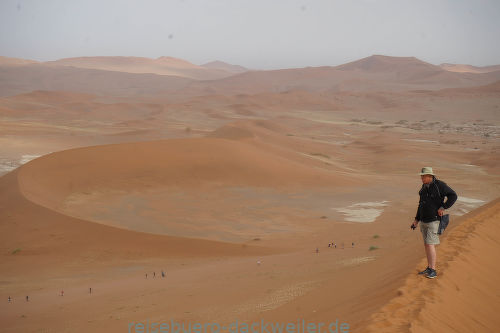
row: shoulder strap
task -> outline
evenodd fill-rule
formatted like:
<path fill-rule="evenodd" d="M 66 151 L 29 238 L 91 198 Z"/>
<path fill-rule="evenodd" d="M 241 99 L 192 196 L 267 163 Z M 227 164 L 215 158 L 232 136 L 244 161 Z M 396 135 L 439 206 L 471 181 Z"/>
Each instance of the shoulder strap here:
<path fill-rule="evenodd" d="M 436 178 L 434 182 L 435 185 L 438 192 L 438 194 L 440 198 L 442 203 L 443 203 L 444 199 L 445 198 L 441 196 L 439 188 L 438 182 L 441 182 Z"/>

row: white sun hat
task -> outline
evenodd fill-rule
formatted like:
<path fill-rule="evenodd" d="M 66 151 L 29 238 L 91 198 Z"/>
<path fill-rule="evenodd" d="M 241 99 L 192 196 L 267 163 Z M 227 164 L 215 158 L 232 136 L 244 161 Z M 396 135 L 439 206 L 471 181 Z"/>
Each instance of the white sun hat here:
<path fill-rule="evenodd" d="M 423 167 L 421 170 L 420 174 L 418 175 L 434 175 L 432 167 Z"/>

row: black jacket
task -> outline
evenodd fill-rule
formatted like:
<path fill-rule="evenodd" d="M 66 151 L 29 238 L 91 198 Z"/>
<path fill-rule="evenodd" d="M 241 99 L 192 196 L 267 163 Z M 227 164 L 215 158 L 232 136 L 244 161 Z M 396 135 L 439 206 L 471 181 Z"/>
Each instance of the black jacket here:
<path fill-rule="evenodd" d="M 423 185 L 419 192 L 420 198 L 415 220 L 424 222 L 426 223 L 438 220 L 438 209 L 441 207 L 448 209 L 454 204 L 457 199 L 457 195 L 453 189 L 452 189 L 444 182 L 435 178 L 428 186 Z M 444 202 L 445 197 L 448 199 Z"/>

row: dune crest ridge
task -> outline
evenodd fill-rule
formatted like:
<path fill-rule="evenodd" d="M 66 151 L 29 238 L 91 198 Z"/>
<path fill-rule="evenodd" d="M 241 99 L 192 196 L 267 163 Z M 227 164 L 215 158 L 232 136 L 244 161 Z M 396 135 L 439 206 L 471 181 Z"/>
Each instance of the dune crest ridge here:
<path fill-rule="evenodd" d="M 21 190 L 28 199 L 44 206 L 57 209 L 57 204 L 67 195 L 75 191 L 86 191 L 95 188 L 110 187 L 123 190 L 140 187 L 163 186 L 199 187 L 205 184 L 267 186 L 294 186 L 298 184 L 314 186 L 320 186 L 349 183 L 349 179 L 328 174 L 320 170 L 313 172 L 297 163 L 275 156 L 272 152 L 257 148 L 247 143 L 219 138 L 191 138 L 97 146 L 73 149 L 47 155 L 23 166 L 20 170 L 18 178 Z"/>
<path fill-rule="evenodd" d="M 500 248 L 500 227 L 497 222 L 500 218 L 500 199 L 497 199 L 469 214 L 469 218 L 452 230 L 444 237 L 438 250 L 438 278 L 433 280 L 424 278 L 412 272 L 408 277 L 403 287 L 398 290 L 398 295 L 372 316 L 367 332 L 495 332 L 500 325 L 500 318 L 496 312 L 500 307 L 500 288 L 497 283 L 500 273 L 497 258 Z M 426 265 L 426 260 L 422 260 L 416 269 L 423 269 Z"/>

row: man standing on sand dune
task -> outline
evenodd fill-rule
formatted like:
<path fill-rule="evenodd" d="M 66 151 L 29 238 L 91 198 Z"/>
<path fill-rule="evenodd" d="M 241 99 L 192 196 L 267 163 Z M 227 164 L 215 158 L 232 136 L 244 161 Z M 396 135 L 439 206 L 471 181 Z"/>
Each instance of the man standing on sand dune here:
<path fill-rule="evenodd" d="M 437 276 L 436 267 L 436 253 L 435 246 L 440 243 L 438 234 L 439 224 L 439 218 L 444 215 L 444 210 L 449 208 L 454 204 L 457 199 L 457 195 L 445 182 L 438 180 L 435 176 L 431 167 L 423 167 L 420 173 L 421 179 L 423 184 L 419 192 L 420 199 L 415 219 L 410 227 L 414 230 L 421 221 L 420 227 L 423 237 L 428 264 L 427 268 L 418 274 L 424 275 L 428 278 L 434 278 Z M 446 201 L 443 200 L 446 196 Z"/>

